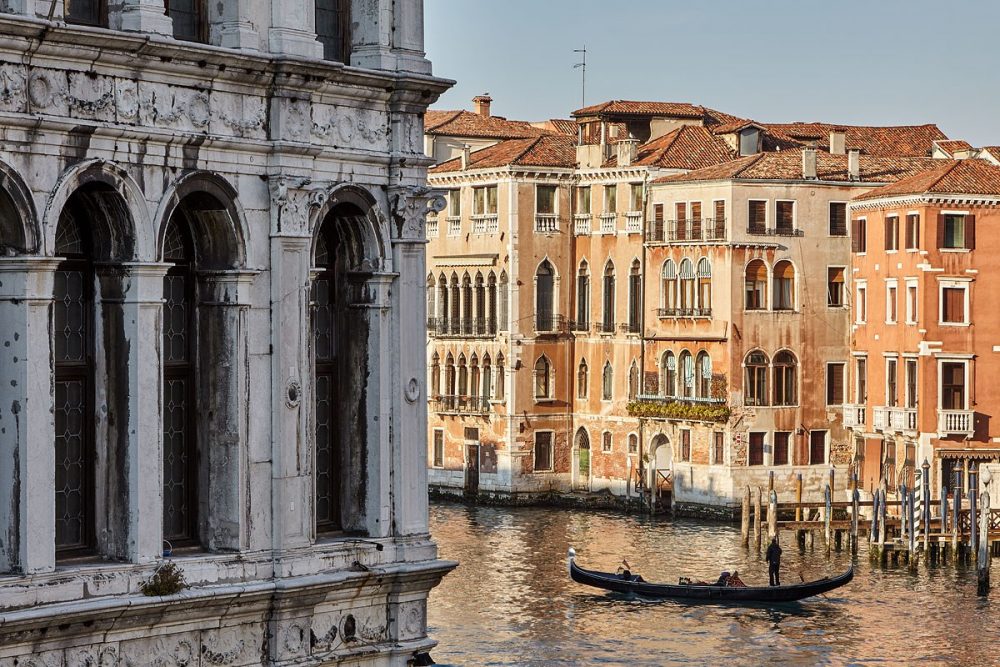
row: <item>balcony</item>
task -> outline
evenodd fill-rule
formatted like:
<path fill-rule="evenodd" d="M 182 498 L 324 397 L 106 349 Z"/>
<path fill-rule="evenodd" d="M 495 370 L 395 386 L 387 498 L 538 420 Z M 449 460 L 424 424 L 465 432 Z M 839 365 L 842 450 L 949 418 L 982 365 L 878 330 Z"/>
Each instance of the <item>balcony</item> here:
<path fill-rule="evenodd" d="M 640 331 L 639 323 L 636 321 L 631 321 L 629 322 L 619 323 L 618 328 L 621 333 L 634 334 L 638 334 Z"/>
<path fill-rule="evenodd" d="M 612 234 L 616 233 L 616 227 L 617 217 L 615 213 L 605 213 L 600 215 L 599 220 L 600 223 L 599 230 L 601 234 Z"/>
<path fill-rule="evenodd" d="M 889 408 L 884 406 L 875 406 L 873 409 L 873 429 L 879 431 L 889 431 Z"/>
<path fill-rule="evenodd" d="M 427 220 L 426 231 L 426 238 L 437 238 L 439 234 L 439 224 L 437 219 Z"/>
<path fill-rule="evenodd" d="M 749 225 L 746 232 L 751 235 L 772 236 L 780 236 L 799 237 L 804 236 L 804 230 L 791 227 L 784 226 L 773 228 L 769 228 L 759 225 Z"/>
<path fill-rule="evenodd" d="M 566 332 L 569 330 L 567 321 L 563 315 L 536 315 L 535 320 L 535 329 L 536 335 L 552 335 Z"/>
<path fill-rule="evenodd" d="M 472 215 L 473 234 L 496 234 L 499 230 L 499 218 L 497 214 L 488 214 L 484 215 Z"/>
<path fill-rule="evenodd" d="M 448 225 L 448 237 L 456 237 L 461 235 L 461 216 L 449 216 L 446 218 Z"/>
<path fill-rule="evenodd" d="M 726 422 L 729 418 L 731 412 L 724 398 L 674 397 L 669 397 L 657 395 L 640 395 L 626 407 L 630 416 L 654 419 L 686 421 Z"/>
<path fill-rule="evenodd" d="M 875 406 L 873 410 L 873 428 L 878 431 L 903 433 L 904 432 L 917 432 L 917 408 L 904 408 L 896 406 Z"/>
<path fill-rule="evenodd" d="M 844 412 L 843 419 L 844 428 L 851 428 L 860 430 L 864 429 L 866 421 L 866 406 L 857 404 L 844 404 L 843 407 Z"/>
<path fill-rule="evenodd" d="M 944 437 L 952 435 L 960 435 L 968 439 L 972 437 L 975 429 L 974 418 L 974 411 L 970 410 L 948 410 L 938 409 L 938 437 Z"/>
<path fill-rule="evenodd" d="M 435 412 L 446 414 L 470 414 L 485 415 L 491 413 L 491 407 L 490 400 L 486 397 L 473 396 L 443 395 L 431 400 L 431 409 Z"/>
<path fill-rule="evenodd" d="M 726 242 L 726 218 L 699 218 L 695 219 L 656 221 L 648 222 L 646 237 L 646 242 L 652 244 L 677 244 L 715 242 Z"/>
<path fill-rule="evenodd" d="M 591 234 L 592 215 L 588 214 L 576 214 L 574 217 L 574 235 L 578 236 Z"/>
<path fill-rule="evenodd" d="M 536 213 L 535 218 L 535 232 L 542 233 L 559 233 L 559 225 L 558 216 L 555 214 L 546 214 Z"/>
<path fill-rule="evenodd" d="M 685 308 L 667 307 L 667 308 L 657 308 L 657 314 L 660 319 L 679 318 L 687 317 L 690 318 L 710 318 L 712 315 L 712 308 Z"/>
<path fill-rule="evenodd" d="M 427 321 L 428 336 L 436 337 L 463 337 L 468 338 L 491 337 L 495 336 L 497 332 L 497 323 L 495 318 L 453 318 L 449 317 L 441 318 L 429 317 Z"/>
<path fill-rule="evenodd" d="M 642 222 L 642 215 L 641 211 L 630 211 L 626 213 L 626 220 L 625 229 L 627 234 L 639 233 L 641 232 Z"/>

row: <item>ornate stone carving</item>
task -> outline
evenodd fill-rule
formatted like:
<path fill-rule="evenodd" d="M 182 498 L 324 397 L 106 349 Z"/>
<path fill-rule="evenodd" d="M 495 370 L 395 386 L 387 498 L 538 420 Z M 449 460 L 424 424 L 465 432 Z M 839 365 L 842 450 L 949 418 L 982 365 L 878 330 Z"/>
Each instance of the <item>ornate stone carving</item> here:
<path fill-rule="evenodd" d="M 420 398 L 420 386 L 419 381 L 415 378 L 410 378 L 406 385 L 404 392 L 405 399 L 410 403 L 414 403 Z"/>
<path fill-rule="evenodd" d="M 0 68 L 0 102 L 5 108 L 17 111 L 21 111 L 23 107 L 23 99 L 26 83 L 23 74 L 12 65 L 6 65 Z"/>
<path fill-rule="evenodd" d="M 284 176 L 272 177 L 269 183 L 272 205 L 276 211 L 278 230 L 286 232 L 291 231 L 302 231 L 308 229 L 308 212 L 313 200 L 313 193 L 303 189 L 310 183 L 309 179 L 291 179 Z"/>
<path fill-rule="evenodd" d="M 242 656 L 245 646 L 244 640 L 239 640 L 229 649 L 225 651 L 218 651 L 214 650 L 204 643 L 201 646 L 201 652 L 202 660 L 212 665 L 228 665 L 237 661 Z"/>
<path fill-rule="evenodd" d="M 143 639 L 122 643 L 122 657 L 121 664 L 127 667 L 186 667 L 197 663 L 197 655 L 196 642 L 191 638 L 165 637 L 151 639 Z"/>
<path fill-rule="evenodd" d="M 283 635 L 283 645 L 285 650 L 291 654 L 298 655 L 304 650 L 306 633 L 304 626 L 300 623 L 296 622 L 291 622 L 285 629 Z"/>
<path fill-rule="evenodd" d="M 399 626 L 400 638 L 404 640 L 419 638 L 425 635 L 426 621 L 426 606 L 421 602 L 401 603 L 399 612 L 400 618 Z"/>
<path fill-rule="evenodd" d="M 36 70 L 30 75 L 28 85 L 28 91 L 29 97 L 33 105 L 40 109 L 46 109 L 51 106 L 57 94 L 61 96 L 62 92 L 51 73 L 41 70 Z"/>
<path fill-rule="evenodd" d="M 445 208 L 447 204 L 443 196 L 425 186 L 404 186 L 396 189 L 391 196 L 392 214 L 396 225 L 398 238 L 408 240 L 424 240 L 427 215 L 432 212 L 439 212 Z"/>

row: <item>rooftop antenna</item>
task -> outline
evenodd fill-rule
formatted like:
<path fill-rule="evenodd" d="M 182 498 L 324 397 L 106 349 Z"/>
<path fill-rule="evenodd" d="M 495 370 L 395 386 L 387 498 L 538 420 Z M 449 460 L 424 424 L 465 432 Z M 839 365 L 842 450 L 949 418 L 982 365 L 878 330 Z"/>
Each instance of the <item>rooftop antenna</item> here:
<path fill-rule="evenodd" d="M 574 53 L 582 53 L 582 61 L 573 65 L 574 69 L 580 68 L 582 71 L 581 98 L 581 108 L 586 107 L 585 100 L 586 70 L 587 64 L 586 59 L 587 50 L 585 44 L 582 49 L 574 49 Z"/>

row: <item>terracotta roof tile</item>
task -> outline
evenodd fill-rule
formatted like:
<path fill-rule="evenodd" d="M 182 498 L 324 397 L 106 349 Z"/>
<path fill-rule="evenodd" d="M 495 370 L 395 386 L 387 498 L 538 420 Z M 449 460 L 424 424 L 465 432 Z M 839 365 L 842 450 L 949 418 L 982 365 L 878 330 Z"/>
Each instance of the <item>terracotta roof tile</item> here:
<path fill-rule="evenodd" d="M 513 121 L 497 116 L 485 116 L 465 110 L 450 111 L 428 110 L 424 115 L 425 134 L 476 138 L 503 139 L 536 137 L 549 131 L 535 127 L 524 121 Z"/>
<path fill-rule="evenodd" d="M 575 117 L 601 115 L 651 115 L 670 116 L 682 118 L 704 118 L 706 108 L 688 103 L 612 100 L 600 104 L 588 106 L 577 110 L 571 114 Z"/>
<path fill-rule="evenodd" d="M 995 159 L 1000 160 L 1000 146 L 985 146 L 980 149 L 983 151 L 988 151 Z"/>
<path fill-rule="evenodd" d="M 576 166 L 575 137 L 558 134 L 546 134 L 528 139 L 513 139 L 502 141 L 494 145 L 471 153 L 467 169 L 482 169 L 515 166 L 572 168 Z M 461 158 L 455 158 L 434 167 L 429 171 L 433 174 L 461 171 Z"/>
<path fill-rule="evenodd" d="M 735 153 L 724 140 L 716 136 L 708 129 L 698 126 L 682 126 L 639 147 L 634 165 L 679 169 L 697 169 L 729 161 L 736 157 Z M 604 165 L 611 168 L 617 164 L 617 157 L 613 157 Z"/>
<path fill-rule="evenodd" d="M 936 166 L 874 191 L 855 197 L 857 200 L 909 195 L 932 194 L 942 194 L 1000 196 L 1000 168 L 982 160 L 974 159 L 938 161 Z"/>
<path fill-rule="evenodd" d="M 723 180 L 803 180 L 802 150 L 788 150 L 777 152 L 764 152 L 683 174 L 659 178 L 653 183 L 666 183 Z M 860 183 L 890 183 L 927 169 L 940 162 L 931 158 L 887 157 L 860 155 Z M 823 152 L 817 152 L 817 180 L 850 182 L 848 174 L 847 155 L 833 155 Z"/>
<path fill-rule="evenodd" d="M 939 140 L 934 142 L 935 145 L 948 154 L 953 156 L 958 151 L 972 150 L 972 146 L 968 142 L 961 140 Z"/>
<path fill-rule="evenodd" d="M 880 156 L 900 156 L 921 157 L 930 155 L 933 141 L 948 139 L 936 125 L 931 124 L 912 126 L 847 126 L 824 123 L 769 123 L 765 125 L 769 131 L 791 138 L 801 145 L 814 144 L 816 148 L 829 151 L 829 133 L 837 128 L 845 131 L 845 141 L 847 150 L 856 149 L 867 155 Z"/>

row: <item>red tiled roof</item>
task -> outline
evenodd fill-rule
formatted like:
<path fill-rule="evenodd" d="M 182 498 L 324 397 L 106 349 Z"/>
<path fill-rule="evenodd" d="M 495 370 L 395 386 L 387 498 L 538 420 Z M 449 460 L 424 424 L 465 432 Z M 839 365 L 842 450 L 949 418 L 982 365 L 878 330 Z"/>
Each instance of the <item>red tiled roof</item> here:
<path fill-rule="evenodd" d="M 575 120 L 555 118 L 544 121 L 531 123 L 534 127 L 567 135 L 576 136 L 578 131 L 578 126 Z"/>
<path fill-rule="evenodd" d="M 1000 160 L 1000 146 L 984 146 L 981 150 L 989 152 L 995 159 Z"/>
<path fill-rule="evenodd" d="M 972 148 L 971 144 L 963 140 L 939 140 L 934 142 L 941 150 L 953 156 L 955 152 L 960 151 L 971 150 Z"/>
<path fill-rule="evenodd" d="M 802 145 L 812 142 L 818 149 L 829 150 L 829 133 L 837 129 L 845 131 L 845 141 L 847 150 L 858 149 L 864 154 L 876 156 L 900 156 L 921 157 L 930 155 L 933 141 L 948 139 L 936 125 L 931 124 L 912 126 L 846 126 L 823 123 L 769 123 L 765 126 L 772 132 L 789 137 Z"/>
<path fill-rule="evenodd" d="M 764 152 L 683 174 L 667 176 L 653 181 L 659 183 L 688 182 L 722 180 L 803 180 L 802 150 L 788 150 L 777 152 Z M 860 171 L 858 183 L 890 183 L 927 169 L 941 161 L 930 158 L 896 157 L 891 158 L 861 155 L 859 161 Z M 850 181 L 848 174 L 848 155 L 834 155 L 817 151 L 817 179 L 823 181 Z"/>
<path fill-rule="evenodd" d="M 974 159 L 938 161 L 936 166 L 874 191 L 860 195 L 854 199 L 869 199 L 920 194 L 942 194 L 1000 196 L 1000 168 L 982 160 Z"/>
<path fill-rule="evenodd" d="M 705 116 L 706 108 L 688 103 L 613 100 L 599 104 L 589 106 L 576 110 L 571 115 L 575 117 L 601 115 L 635 115 L 668 116 L 683 118 L 701 118 Z"/>
<path fill-rule="evenodd" d="M 558 134 L 546 134 L 530 139 L 510 139 L 471 153 L 467 169 L 480 169 L 504 167 L 513 165 L 522 166 L 572 168 L 576 166 L 575 137 Z M 461 171 L 461 158 L 455 158 L 432 168 L 430 172 L 435 174 Z"/>
<path fill-rule="evenodd" d="M 473 112 L 462 110 L 443 111 L 437 110 L 428 110 L 424 115 L 425 134 L 477 138 L 502 139 L 535 137 L 548 131 L 534 126 L 524 121 L 512 121 L 498 116 L 483 116 Z"/>
<path fill-rule="evenodd" d="M 712 134 L 710 130 L 700 126 L 682 126 L 639 147 L 637 157 L 633 164 L 639 166 L 648 166 L 679 169 L 698 169 L 735 159 L 735 153 L 724 140 Z M 618 163 L 615 155 L 603 166 L 612 167 Z"/>

